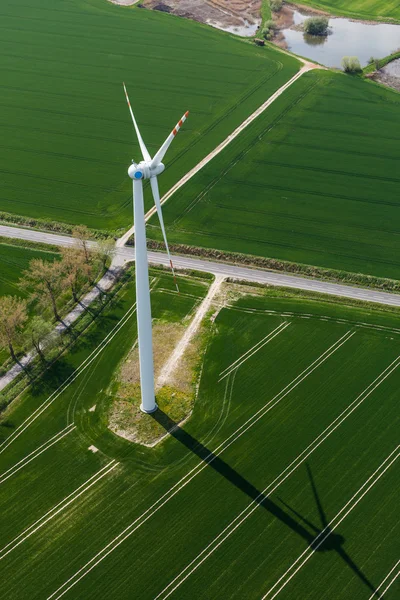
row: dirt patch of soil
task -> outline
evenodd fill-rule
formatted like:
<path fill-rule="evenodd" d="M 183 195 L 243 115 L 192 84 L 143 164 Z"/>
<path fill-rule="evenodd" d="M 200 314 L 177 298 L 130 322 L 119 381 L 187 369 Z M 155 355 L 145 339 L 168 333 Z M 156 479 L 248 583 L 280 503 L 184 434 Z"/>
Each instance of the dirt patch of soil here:
<path fill-rule="evenodd" d="M 261 6 L 262 0 L 142 0 L 141 3 L 144 7 L 155 10 L 158 10 L 208 24 L 212 26 L 245 36 L 253 36 L 261 22 Z"/>
<path fill-rule="evenodd" d="M 202 346 L 203 340 L 201 335 L 196 335 L 188 345 L 180 361 L 179 368 L 175 370 L 168 382 L 156 391 L 156 401 L 160 409 L 157 413 L 157 420 L 150 415 L 143 414 L 140 410 L 141 395 L 140 390 L 138 347 L 134 347 L 121 367 L 115 383 L 109 393 L 113 398 L 109 416 L 109 428 L 116 434 L 132 442 L 139 443 L 146 446 L 153 446 L 163 439 L 174 424 L 180 425 L 190 417 L 196 396 L 196 376 L 198 372 L 197 367 L 202 358 Z M 157 380 L 165 363 L 182 337 L 187 327 L 186 323 L 158 323 L 153 328 L 153 344 L 155 379 Z"/>
<path fill-rule="evenodd" d="M 315 8 L 316 7 L 311 7 L 307 5 L 303 5 L 298 3 L 290 3 L 290 4 L 293 8 L 311 16 L 321 15 L 333 18 L 335 16 L 330 13 L 321 9 Z"/>
<path fill-rule="evenodd" d="M 390 63 L 378 71 L 372 74 L 370 78 L 377 82 L 378 82 L 398 91 L 400 91 L 400 59 L 398 59 Z"/>

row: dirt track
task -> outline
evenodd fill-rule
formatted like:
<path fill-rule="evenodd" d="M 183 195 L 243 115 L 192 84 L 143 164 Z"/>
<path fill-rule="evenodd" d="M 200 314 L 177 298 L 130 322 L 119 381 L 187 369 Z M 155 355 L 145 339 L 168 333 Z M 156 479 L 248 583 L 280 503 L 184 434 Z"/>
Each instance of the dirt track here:
<path fill-rule="evenodd" d="M 188 18 L 234 32 L 236 32 L 240 35 L 253 35 L 261 20 L 260 16 L 261 8 L 261 0 L 142 0 L 142 4 L 147 8 L 157 10 Z"/>

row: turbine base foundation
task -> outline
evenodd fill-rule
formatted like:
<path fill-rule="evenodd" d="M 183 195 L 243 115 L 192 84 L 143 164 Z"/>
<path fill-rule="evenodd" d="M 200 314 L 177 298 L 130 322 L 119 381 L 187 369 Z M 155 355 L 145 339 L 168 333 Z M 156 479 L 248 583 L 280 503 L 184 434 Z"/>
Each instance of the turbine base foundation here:
<path fill-rule="evenodd" d="M 157 411 L 158 409 L 157 403 L 154 408 L 150 410 L 146 410 L 143 406 L 144 405 L 140 405 L 140 409 L 143 413 L 147 414 L 151 414 Z"/>

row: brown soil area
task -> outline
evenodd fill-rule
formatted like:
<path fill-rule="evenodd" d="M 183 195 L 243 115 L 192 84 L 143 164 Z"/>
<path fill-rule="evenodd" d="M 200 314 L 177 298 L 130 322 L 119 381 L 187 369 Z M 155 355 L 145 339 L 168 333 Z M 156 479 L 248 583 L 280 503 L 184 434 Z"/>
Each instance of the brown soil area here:
<path fill-rule="evenodd" d="M 142 4 L 147 8 L 171 13 L 183 17 L 189 18 L 197 21 L 214 25 L 222 29 L 239 28 L 246 28 L 246 22 L 253 26 L 260 22 L 261 6 L 261 0 L 142 0 Z"/>
<path fill-rule="evenodd" d="M 109 428 L 116 434 L 130 441 L 152 447 L 168 434 L 163 425 L 148 415 L 143 414 L 140 410 L 140 391 L 138 349 L 136 345 L 130 352 L 120 369 L 116 383 L 116 387 L 109 391 L 113 398 L 109 416 Z M 180 362 L 179 368 L 174 373 L 167 384 L 156 391 L 156 400 L 161 412 L 165 414 L 172 422 L 181 424 L 190 417 L 192 411 L 196 393 L 196 367 L 202 358 L 202 338 L 198 335 L 191 341 Z M 153 347 L 155 380 L 156 382 L 163 366 L 186 330 L 187 324 L 183 323 L 158 323 L 153 328 Z"/>
<path fill-rule="evenodd" d="M 384 68 L 371 75 L 370 78 L 377 82 L 385 85 L 400 92 L 400 78 L 391 75 L 385 72 L 385 68 Z"/>

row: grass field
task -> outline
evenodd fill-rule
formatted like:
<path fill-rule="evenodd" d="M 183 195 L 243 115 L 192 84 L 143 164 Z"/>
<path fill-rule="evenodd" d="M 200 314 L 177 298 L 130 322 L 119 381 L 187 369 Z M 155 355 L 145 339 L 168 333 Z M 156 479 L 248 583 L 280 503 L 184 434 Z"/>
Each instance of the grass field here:
<path fill-rule="evenodd" d="M 396 169 L 400 128 L 400 95 L 357 78 L 327 72 L 315 71 L 304 76 L 293 85 L 232 143 L 165 204 L 164 213 L 170 243 L 174 242 L 281 259 L 342 270 L 398 279 L 400 263 L 397 250 L 400 225 L 399 180 Z M 148 228 L 148 236 L 161 240 L 158 221 L 153 217 Z"/>
<path fill-rule="evenodd" d="M 17 246 L 0 243 L 0 295 L 13 295 L 24 296 L 24 292 L 17 285 L 23 271 L 29 267 L 29 262 L 36 257 L 44 260 L 50 260 L 55 257 L 55 253 L 31 248 L 26 248 L 23 246 Z"/>
<path fill-rule="evenodd" d="M 168 155 L 168 170 L 160 180 L 161 190 L 166 191 L 298 70 L 298 61 L 271 48 L 259 49 L 250 43 L 188 20 L 136 7 L 122 8 L 103 0 L 61 0 L 55 3 L 50 0 L 3 1 L 1 9 L 0 64 L 2 75 L 0 170 L 2 177 L 0 209 L 12 213 L 73 223 L 83 223 L 96 228 L 128 228 L 132 220 L 132 195 L 127 170 L 132 158 L 139 161 L 140 157 L 122 87 L 125 80 L 144 138 L 152 154 L 156 151 L 186 110 L 192 111 L 190 117 Z"/>
<path fill-rule="evenodd" d="M 47 390 L 27 392 L 2 426 L 0 498 L 2 593 L 6 599 L 103 598 L 223 598 L 254 599 L 278 597 L 292 599 L 367 600 L 398 561 L 399 529 L 394 514 L 400 471 L 398 437 L 398 389 L 400 381 L 400 334 L 397 311 L 367 310 L 273 289 L 260 296 L 246 296 L 219 311 L 204 361 L 198 399 L 191 421 L 153 449 L 132 445 L 108 433 L 105 425 L 106 391 L 117 365 L 135 340 L 134 297 L 133 286 L 128 286 L 113 309 L 46 382 Z M 171 277 L 154 272 L 153 313 L 169 320 L 180 320 L 204 294 L 204 286 L 182 287 L 181 297 L 170 291 Z M 78 367 L 116 326 L 105 350 L 87 364 L 87 369 L 39 414 L 38 409 L 61 380 Z M 394 600 L 397 591 L 393 572 L 382 587 L 392 584 L 384 600 Z M 59 432 L 49 449 L 44 444 Z M 169 315 L 164 314 L 167 293 Z M 317 541 L 327 535 L 322 547 Z"/>
<path fill-rule="evenodd" d="M 350 2 L 347 0 L 302 0 L 301 4 L 322 9 L 337 15 L 342 15 L 354 18 L 375 20 L 393 20 L 400 21 L 400 7 L 397 0 L 351 0 Z"/>

